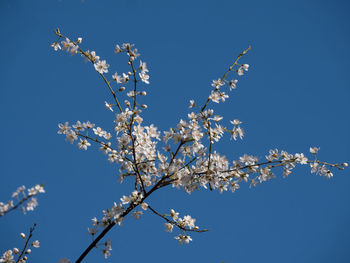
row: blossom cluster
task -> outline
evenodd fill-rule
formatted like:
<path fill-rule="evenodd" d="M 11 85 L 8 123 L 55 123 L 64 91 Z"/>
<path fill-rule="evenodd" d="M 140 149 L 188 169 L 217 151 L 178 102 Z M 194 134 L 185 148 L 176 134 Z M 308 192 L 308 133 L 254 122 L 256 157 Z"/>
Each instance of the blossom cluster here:
<path fill-rule="evenodd" d="M 174 225 L 185 232 L 186 234 L 186 230 L 189 231 L 194 230 L 194 231 L 199 229 L 199 227 L 194 225 L 196 220 L 189 215 L 187 215 L 182 218 L 179 217 L 179 213 L 174 211 L 172 208 L 170 211 L 170 216 L 172 220 L 167 219 L 167 223 L 165 223 L 165 231 L 168 232 L 172 232 L 173 230 Z M 178 240 L 180 244 L 186 243 L 187 245 L 191 240 L 192 242 L 192 238 L 188 235 L 184 234 L 178 234 L 180 235 L 173 237 Z"/>
<path fill-rule="evenodd" d="M 12 198 L 14 198 L 18 201 L 15 204 L 15 201 L 11 199 L 6 203 L 0 202 L 0 216 L 2 216 L 20 206 L 24 214 L 28 211 L 32 211 L 38 206 L 38 202 L 36 197 L 35 196 L 40 193 L 45 193 L 45 191 L 43 185 L 36 185 L 33 187 L 28 189 L 26 194 L 26 188 L 23 184 L 23 186 L 18 187 L 16 191 L 12 193 Z"/>
<path fill-rule="evenodd" d="M 36 224 L 34 224 L 34 227 L 30 229 L 30 232 L 28 237 L 28 239 L 24 233 L 20 233 L 20 237 L 25 241 L 24 249 L 20 250 L 16 247 L 11 250 L 8 250 L 4 252 L 0 259 L 0 263 L 23 263 L 27 262 L 28 257 L 31 252 L 31 248 L 39 248 L 41 243 L 37 240 L 36 240 L 30 243 L 31 242 L 29 242 L 32 236 L 32 234 L 35 228 Z M 15 259 L 16 256 L 16 261 Z"/>
<path fill-rule="evenodd" d="M 92 228 L 88 228 L 88 233 L 93 237 L 98 233 L 100 229 L 104 229 L 104 228 L 112 223 L 112 222 L 121 225 L 124 218 L 125 210 L 126 212 L 124 205 L 129 205 L 136 206 L 140 205 L 143 210 L 147 210 L 148 204 L 142 202 L 144 198 L 143 194 L 135 190 L 128 196 L 124 196 L 119 200 L 121 201 L 118 205 L 115 201 L 114 204 L 110 209 L 103 210 L 104 215 L 100 221 L 95 216 L 92 220 L 93 224 Z M 103 248 L 101 249 L 103 254 L 106 258 L 110 256 L 110 252 L 112 249 L 110 240 L 108 240 L 102 244 Z M 143 212 L 134 210 L 133 215 L 136 219 L 139 219 Z"/>
<path fill-rule="evenodd" d="M 119 200 L 121 201 L 118 205 L 115 201 L 113 206 L 109 209 L 103 211 L 104 217 L 100 220 L 99 221 L 96 217 L 92 219 L 93 223 L 93 227 L 88 229 L 89 230 L 89 234 L 94 235 L 99 231 L 98 226 L 102 227 L 103 228 L 110 224 L 110 223 L 114 221 L 116 223 L 121 224 L 123 219 L 122 215 L 125 210 L 124 204 L 125 205 L 126 205 L 130 204 L 134 206 L 138 206 L 139 205 L 141 206 L 143 210 L 147 210 L 148 205 L 146 203 L 142 202 L 143 198 L 143 194 L 142 193 L 135 190 L 129 196 L 125 196 L 125 195 Z M 138 216 L 134 216 L 138 218 L 140 217 Z M 138 214 L 141 215 L 140 211 Z"/>

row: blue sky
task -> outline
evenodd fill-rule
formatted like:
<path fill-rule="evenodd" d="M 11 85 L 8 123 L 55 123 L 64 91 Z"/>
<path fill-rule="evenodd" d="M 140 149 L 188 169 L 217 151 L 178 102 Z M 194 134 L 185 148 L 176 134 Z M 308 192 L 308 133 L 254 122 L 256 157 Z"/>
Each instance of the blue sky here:
<path fill-rule="evenodd" d="M 30 256 L 30 262 L 57 262 L 62 256 L 75 260 L 90 242 L 87 230 L 93 217 L 100 217 L 103 209 L 109 207 L 123 195 L 130 192 L 128 185 L 120 185 L 117 180 L 117 170 L 96 147 L 84 152 L 66 142 L 57 132 L 57 124 L 64 121 L 89 120 L 107 129 L 112 129 L 114 115 L 104 109 L 104 100 L 111 100 L 110 95 L 92 66 L 84 63 L 82 58 L 62 52 L 55 53 L 49 45 L 56 40 L 53 30 L 57 27 L 73 39 L 83 36 L 83 48 L 95 51 L 111 65 L 111 71 L 126 71 L 125 60 L 112 53 L 116 43 L 135 43 L 150 70 L 151 83 L 147 89 L 148 95 L 143 101 L 150 107 L 142 114 L 146 124 L 153 123 L 162 130 L 167 130 L 182 118 L 186 118 L 190 98 L 202 103 L 209 94 L 211 81 L 221 76 L 239 52 L 251 45 L 252 49 L 241 61 L 250 64 L 249 73 L 239 78 L 238 87 L 227 102 L 216 107 L 216 112 L 224 116 L 227 121 L 236 118 L 240 119 L 246 132 L 245 140 L 236 142 L 225 140 L 216 147 L 232 161 L 245 153 L 263 157 L 271 149 L 276 148 L 290 152 L 307 152 L 310 146 L 321 147 L 319 158 L 331 162 L 350 162 L 349 86 L 350 32 L 349 5 L 347 1 L 143 1 L 139 0 L 95 1 L 50 0 L 34 1 L 1 0 L 0 5 L 0 19 L 2 58 L 0 65 L 0 103 L 1 117 L 0 144 L 1 168 L 0 201 L 7 201 L 15 189 L 22 184 L 29 186 L 45 182 L 46 194 L 39 196 L 39 207 L 33 212 L 23 216 L 19 210 L 0 219 L 0 252 L 23 244 L 18 234 L 27 231 L 34 222 L 38 223 L 34 238 L 41 242 L 41 247 Z M 105 262 L 223 262 L 349 262 L 350 218 L 349 170 L 335 172 L 332 180 L 310 174 L 308 167 L 299 167 L 286 179 L 278 178 L 252 189 L 244 185 L 235 194 L 204 191 L 189 194 L 170 188 L 156 192 L 148 202 L 164 213 L 172 207 L 183 215 L 191 214 L 199 226 L 210 229 L 209 233 L 193 234 L 193 242 L 189 245 L 179 246 L 171 233 L 164 233 L 164 221 L 148 212 L 138 221 L 129 217 L 122 227 L 116 227 L 106 236 L 112 239 L 112 257 Z M 89 255 L 85 262 L 103 262 L 103 255 L 97 249 Z"/>

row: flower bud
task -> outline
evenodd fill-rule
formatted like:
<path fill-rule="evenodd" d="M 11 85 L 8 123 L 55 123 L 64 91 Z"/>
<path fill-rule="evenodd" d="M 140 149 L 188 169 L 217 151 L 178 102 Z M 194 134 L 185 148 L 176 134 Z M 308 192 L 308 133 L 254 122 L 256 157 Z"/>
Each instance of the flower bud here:
<path fill-rule="evenodd" d="M 117 54 L 121 52 L 122 52 L 122 50 L 119 45 L 116 45 L 115 50 L 116 55 Z"/>
<path fill-rule="evenodd" d="M 27 249 L 25 252 L 25 254 L 30 254 L 31 253 L 31 249 Z"/>
<path fill-rule="evenodd" d="M 24 240 L 26 237 L 24 233 L 20 233 L 20 235 Z"/>
<path fill-rule="evenodd" d="M 119 88 L 120 93 L 121 92 L 125 90 L 125 87 L 120 87 L 122 88 Z"/>
<path fill-rule="evenodd" d="M 18 248 L 14 248 L 13 251 L 16 255 L 17 254 L 19 253 L 19 249 Z"/>
<path fill-rule="evenodd" d="M 140 95 L 145 96 L 147 95 L 146 91 L 142 91 L 141 90 Z"/>
<path fill-rule="evenodd" d="M 141 106 L 142 107 L 140 108 L 147 109 L 148 106 L 146 104 L 142 104 Z"/>
<path fill-rule="evenodd" d="M 79 37 L 76 42 L 79 44 L 82 43 L 82 39 L 83 38 Z"/>
<path fill-rule="evenodd" d="M 348 163 L 344 162 L 346 163 L 342 163 L 343 168 L 344 167 L 348 167 Z"/>

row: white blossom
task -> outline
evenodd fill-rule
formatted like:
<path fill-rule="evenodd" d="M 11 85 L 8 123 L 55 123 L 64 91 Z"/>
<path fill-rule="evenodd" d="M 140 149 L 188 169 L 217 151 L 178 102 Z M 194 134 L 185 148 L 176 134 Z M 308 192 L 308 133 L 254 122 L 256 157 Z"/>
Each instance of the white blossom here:
<path fill-rule="evenodd" d="M 93 128 L 93 132 L 97 135 L 101 137 L 104 137 L 106 133 L 107 132 L 102 129 L 103 128 L 98 127 L 97 128 Z"/>
<path fill-rule="evenodd" d="M 83 125 L 80 121 L 77 121 L 75 125 L 72 125 L 73 128 L 78 132 L 84 131 L 85 129 Z"/>
<path fill-rule="evenodd" d="M 143 72 L 139 73 L 139 74 L 141 81 L 147 84 L 151 83 L 149 81 L 149 75 L 147 73 Z"/>
<path fill-rule="evenodd" d="M 41 185 L 35 185 L 35 186 L 29 189 L 28 190 L 28 195 L 36 195 L 38 193 L 45 193 L 44 187 Z"/>
<path fill-rule="evenodd" d="M 150 71 L 147 69 L 147 67 L 146 62 L 142 62 L 140 59 L 140 67 L 141 73 L 145 73 Z"/>
<path fill-rule="evenodd" d="M 63 124 L 59 123 L 58 126 L 60 128 L 58 132 L 58 134 L 65 134 L 69 133 L 69 132 L 71 129 L 71 127 L 70 127 L 68 122 L 66 122 Z"/>
<path fill-rule="evenodd" d="M 219 103 L 220 97 L 220 93 L 216 91 L 212 91 L 210 97 L 209 95 L 209 99 L 216 103 Z"/>
<path fill-rule="evenodd" d="M 141 205 L 140 205 L 143 210 L 147 210 L 148 208 L 148 204 L 143 202 Z"/>
<path fill-rule="evenodd" d="M 95 63 L 100 60 L 100 57 L 96 55 L 96 52 L 95 51 L 91 51 L 91 53 L 89 50 L 85 52 L 85 55 L 83 53 L 82 56 L 87 56 L 85 58 L 86 63 L 88 61 L 92 61 L 90 62 Z"/>
<path fill-rule="evenodd" d="M 191 240 L 192 242 L 192 238 L 190 236 L 186 235 L 183 235 L 181 234 L 177 236 L 174 238 L 178 240 L 180 244 L 185 244 L 183 243 L 188 244 Z"/>
<path fill-rule="evenodd" d="M 102 251 L 105 258 L 109 258 L 107 257 L 111 256 L 110 250 L 111 251 L 112 249 L 111 244 L 111 240 L 109 240 L 105 242 L 104 245 L 105 246 L 103 250 Z"/>
<path fill-rule="evenodd" d="M 232 120 L 234 121 L 230 121 L 232 124 L 236 126 L 237 125 L 239 125 L 243 123 L 237 119 Z"/>
<path fill-rule="evenodd" d="M 130 78 L 128 74 L 122 73 L 122 75 L 121 79 L 122 83 L 127 83 L 128 82 Z"/>
<path fill-rule="evenodd" d="M 124 196 L 121 198 L 120 199 L 123 205 L 128 204 L 131 202 L 131 198 L 127 196 Z"/>
<path fill-rule="evenodd" d="M 76 132 L 72 131 L 74 130 L 69 130 L 66 134 L 66 140 L 72 144 L 75 140 L 79 140 L 78 139 Z"/>
<path fill-rule="evenodd" d="M 51 46 L 55 51 L 60 50 L 61 50 L 61 45 L 60 47 L 59 43 L 55 42 L 56 43 L 51 44 Z"/>
<path fill-rule="evenodd" d="M 310 147 L 310 151 L 309 149 L 310 153 L 315 154 L 317 154 L 320 149 L 321 148 L 314 147 Z"/>
<path fill-rule="evenodd" d="M 165 231 L 168 232 L 172 232 L 173 230 L 173 224 L 169 223 L 165 223 Z"/>
<path fill-rule="evenodd" d="M 76 45 L 67 38 L 61 42 L 63 49 L 66 49 L 66 51 L 71 53 L 72 55 L 77 53 L 78 47 L 78 45 Z"/>
<path fill-rule="evenodd" d="M 118 75 L 116 71 L 115 74 L 112 75 L 112 78 L 118 83 L 123 83 L 124 81 L 121 75 Z"/>
<path fill-rule="evenodd" d="M 295 156 L 296 159 L 297 157 L 297 161 L 301 164 L 307 164 L 308 159 L 305 157 L 303 153 L 296 153 Z"/>
<path fill-rule="evenodd" d="M 27 203 L 26 210 L 29 211 L 33 211 L 38 205 L 37 199 L 33 197 L 33 198 L 30 199 Z"/>
<path fill-rule="evenodd" d="M 112 112 L 113 112 L 113 110 L 112 105 L 105 101 L 105 107 Z"/>
<path fill-rule="evenodd" d="M 82 149 L 87 150 L 88 147 L 92 145 L 85 139 L 84 140 L 80 139 L 80 142 L 78 144 L 79 149 Z"/>
<path fill-rule="evenodd" d="M 96 70 L 97 71 L 101 74 L 108 73 L 108 70 L 109 64 L 107 64 L 105 60 L 101 60 L 103 61 L 98 61 L 94 63 L 94 66 Z"/>
<path fill-rule="evenodd" d="M 95 125 L 95 124 L 90 123 L 90 121 L 85 122 L 83 123 L 83 127 L 87 128 L 85 129 L 90 129 L 96 126 Z"/>
<path fill-rule="evenodd" d="M 121 52 L 122 52 L 122 50 L 118 44 L 117 44 L 115 48 L 115 53 L 118 54 Z"/>
<path fill-rule="evenodd" d="M 13 263 L 15 262 L 12 250 L 7 250 L 9 251 L 4 252 L 1 258 L 0 257 L 0 262 L 7 263 Z"/>
<path fill-rule="evenodd" d="M 183 220 L 184 226 L 189 227 L 187 228 L 193 229 L 195 226 L 195 224 L 194 224 L 196 220 L 189 215 L 185 216 L 184 216 Z"/>
<path fill-rule="evenodd" d="M 32 242 L 32 246 L 35 248 L 39 248 L 40 244 L 41 243 L 37 240 L 36 240 Z"/>
<path fill-rule="evenodd" d="M 238 81 L 239 80 L 230 80 L 229 82 L 229 86 L 230 90 L 235 89 L 236 89 L 237 86 L 236 85 Z"/>
<path fill-rule="evenodd" d="M 210 85 L 218 89 L 225 84 L 222 80 L 223 79 L 218 78 L 220 79 L 214 80 L 212 81 L 212 85 Z"/>
<path fill-rule="evenodd" d="M 174 220 L 176 221 L 178 219 L 179 213 L 176 212 L 172 209 L 170 210 L 171 216 L 173 219 Z"/>
<path fill-rule="evenodd" d="M 12 198 L 17 197 L 20 193 L 24 193 L 24 192 L 26 188 L 24 185 L 19 187 L 18 187 L 16 191 L 14 193 L 13 191 Z"/>

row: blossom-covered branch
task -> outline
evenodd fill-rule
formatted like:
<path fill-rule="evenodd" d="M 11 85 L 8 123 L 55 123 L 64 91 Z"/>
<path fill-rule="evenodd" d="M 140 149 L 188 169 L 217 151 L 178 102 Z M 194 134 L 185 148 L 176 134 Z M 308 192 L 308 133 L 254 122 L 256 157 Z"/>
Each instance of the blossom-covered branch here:
<path fill-rule="evenodd" d="M 292 154 L 275 149 L 270 151 L 263 162 L 257 157 L 245 154 L 237 160 L 229 161 L 226 157 L 215 150 L 216 143 L 226 134 L 234 140 L 245 137 L 240 119 L 234 118 L 225 124 L 224 117 L 213 113 L 215 104 L 226 101 L 229 97 L 228 93 L 237 88 L 238 79 L 226 80 L 231 72 L 241 76 L 249 69 L 249 64 L 240 64 L 240 60 L 252 47 L 240 53 L 222 77 L 212 81 L 212 90 L 203 105 L 197 105 L 194 100 L 190 100 L 190 112 L 186 119 L 181 119 L 177 125 L 161 133 L 154 124 L 143 125 L 142 113 L 148 106 L 139 102 L 148 93 L 144 90 L 150 82 L 149 71 L 145 62 L 140 60 L 137 67 L 136 62 L 140 55 L 133 44 L 125 43 L 120 46 L 116 45 L 114 52 L 118 54 L 123 53 L 128 57 L 129 72 L 119 73 L 115 72 L 108 81 L 106 75 L 109 71 L 109 65 L 92 51 L 81 49 L 82 37 L 73 42 L 56 29 L 57 41 L 51 45 L 56 51 L 62 48 L 73 54 L 79 54 L 92 63 L 95 69 L 103 79 L 111 93 L 115 104 L 104 103 L 105 108 L 113 113 L 116 108 L 114 131 L 109 132 L 89 121 L 84 122 L 78 121 L 72 125 L 67 122 L 59 125 L 59 134 L 63 134 L 71 144 L 79 140 L 77 146 L 84 151 L 94 143 L 99 145 L 109 162 L 117 164 L 119 171 L 119 179 L 121 183 L 125 180 L 133 180 L 133 189 L 110 208 L 105 210 L 101 219 L 93 218 L 93 226 L 87 230 L 94 239 L 75 262 L 81 262 L 94 247 L 98 246 L 101 239 L 116 225 L 120 225 L 129 212 L 137 219 L 144 213 L 138 207 L 145 211 L 149 210 L 166 221 L 166 231 L 172 232 L 175 225 L 181 233 L 174 237 L 180 244 L 187 243 L 193 240 L 186 232 L 206 232 L 195 226 L 195 220 L 189 215 L 180 218 L 178 213 L 172 208 L 169 215 L 163 215 L 144 202 L 156 190 L 170 186 L 184 190 L 189 194 L 196 190 L 204 189 L 217 190 L 221 193 L 230 189 L 233 193 L 239 188 L 241 182 L 249 182 L 251 187 L 274 178 L 273 169 L 282 168 L 284 177 L 288 176 L 296 165 L 309 165 L 314 173 L 330 178 L 334 175 L 331 169 L 337 168 L 343 170 L 348 163 L 334 164 L 317 160 L 319 148 L 310 147 L 311 158 L 301 153 Z M 110 256 L 111 242 L 109 240 L 101 244 L 105 247 L 102 250 L 105 257 Z M 116 144 L 111 142 L 114 135 Z M 124 98 L 124 106 L 120 103 Z"/>
<path fill-rule="evenodd" d="M 7 250 L 7 251 L 3 253 L 2 257 L 0 258 L 0 262 L 7 263 L 24 263 L 28 260 L 28 256 L 31 252 L 31 248 L 39 248 L 40 244 L 38 240 L 36 240 L 30 243 L 30 239 L 31 239 L 36 226 L 36 222 L 30 229 L 30 231 L 28 237 L 23 233 L 20 234 L 21 238 L 23 238 L 25 242 L 25 243 L 22 250 L 21 251 L 17 248 L 16 247 L 11 250 Z M 17 258 L 15 261 L 15 256 L 17 256 Z"/>
<path fill-rule="evenodd" d="M 17 188 L 17 190 L 12 194 L 12 198 L 16 198 L 17 202 L 15 204 L 15 200 L 11 200 L 6 203 L 0 202 L 0 217 L 3 216 L 11 211 L 16 209 L 20 206 L 24 214 L 28 211 L 33 211 L 38 204 L 37 198 L 35 198 L 36 195 L 40 193 L 45 193 L 45 191 L 43 185 L 36 185 L 28 190 L 26 195 L 25 189 L 26 191 L 26 187 L 24 185 L 22 186 Z"/>

